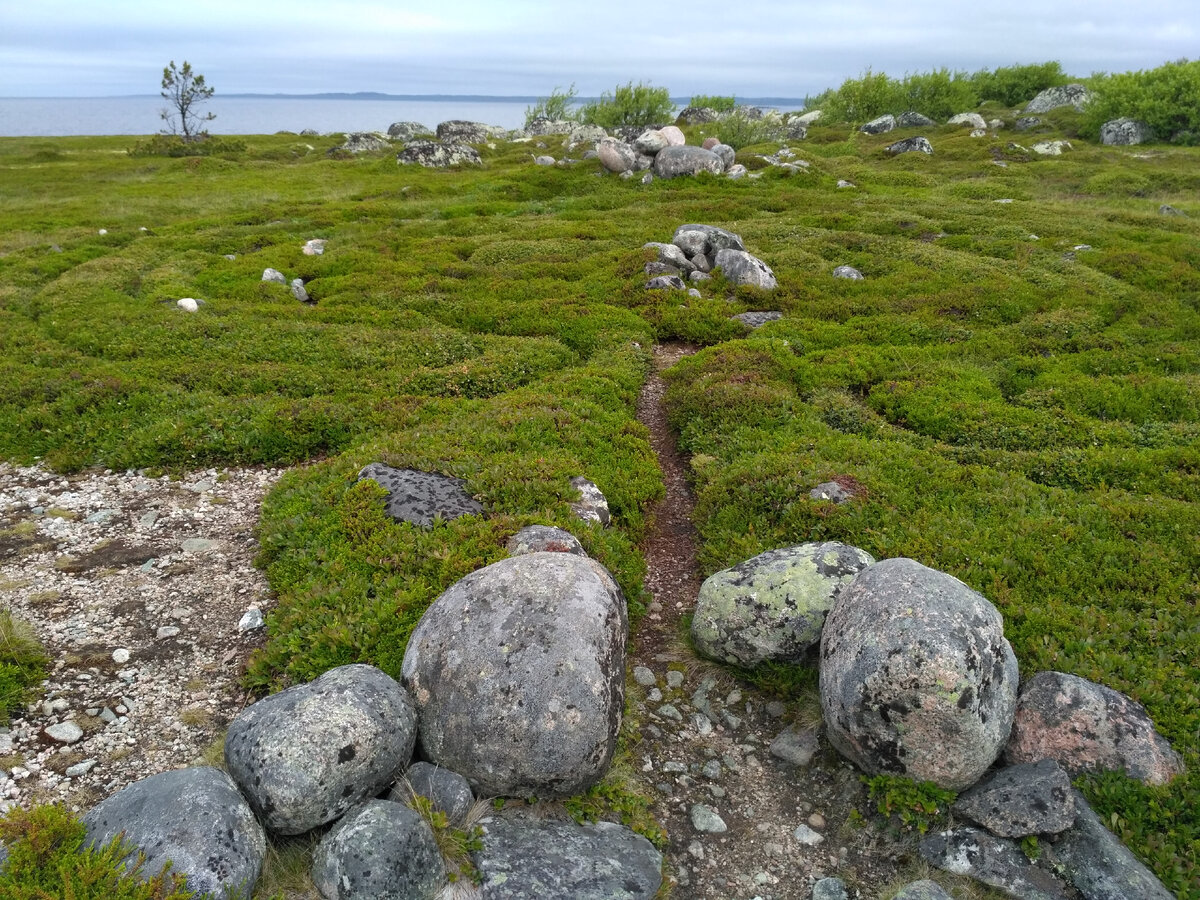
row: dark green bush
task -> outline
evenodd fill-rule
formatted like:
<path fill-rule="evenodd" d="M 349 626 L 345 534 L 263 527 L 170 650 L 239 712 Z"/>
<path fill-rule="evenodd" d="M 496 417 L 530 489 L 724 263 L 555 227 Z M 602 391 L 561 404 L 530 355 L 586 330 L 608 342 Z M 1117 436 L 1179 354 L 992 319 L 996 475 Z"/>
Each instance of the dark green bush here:
<path fill-rule="evenodd" d="M 188 140 L 176 135 L 156 134 L 146 140 L 137 142 L 128 152 L 131 156 L 138 157 L 164 156 L 173 158 L 214 156 L 245 153 L 247 146 L 243 140 L 221 138 L 205 135 Z"/>
<path fill-rule="evenodd" d="M 989 70 L 984 69 L 973 74 L 971 78 L 980 101 L 995 101 L 1006 107 L 1022 106 L 1044 89 L 1069 83 L 1070 79 L 1063 71 L 1060 62 L 1052 61 L 1039 64 L 1016 65 Z"/>
<path fill-rule="evenodd" d="M 957 114 L 972 110 L 978 105 L 979 99 L 977 91 L 970 77 L 964 72 L 942 68 L 929 72 L 906 74 L 900 85 L 903 95 L 902 107 L 915 110 L 938 121 L 943 121 Z M 893 112 L 903 112 L 899 107 Z"/>
<path fill-rule="evenodd" d="M 1200 61 L 1179 60 L 1150 70 L 1093 76 L 1089 85 L 1096 95 L 1084 112 L 1082 127 L 1084 134 L 1094 138 L 1103 124 L 1111 119 L 1126 117 L 1143 122 L 1151 128 L 1157 139 L 1185 145 L 1200 144 Z"/>
<path fill-rule="evenodd" d="M 599 100 L 584 105 L 580 110 L 581 121 L 608 129 L 626 126 L 646 126 L 668 122 L 673 119 L 675 108 L 667 88 L 659 88 L 639 82 L 636 86 L 631 81 L 625 85 L 618 85 L 613 92 L 604 92 Z"/>
<path fill-rule="evenodd" d="M 734 96 L 707 95 L 693 95 L 689 101 L 689 106 L 699 108 L 708 108 L 720 112 L 730 112 L 734 110 L 736 106 L 736 100 Z"/>

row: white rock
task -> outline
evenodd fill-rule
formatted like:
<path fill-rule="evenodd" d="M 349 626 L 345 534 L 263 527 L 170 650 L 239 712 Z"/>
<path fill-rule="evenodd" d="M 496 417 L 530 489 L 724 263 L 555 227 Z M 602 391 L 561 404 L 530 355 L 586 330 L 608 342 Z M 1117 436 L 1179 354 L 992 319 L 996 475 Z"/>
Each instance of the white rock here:
<path fill-rule="evenodd" d="M 130 650 L 123 648 L 119 648 L 113 651 L 112 657 L 113 662 L 119 665 L 123 665 L 129 661 L 130 657 Z"/>
<path fill-rule="evenodd" d="M 250 607 L 243 615 L 239 621 L 238 626 L 239 632 L 246 632 L 264 627 L 264 621 L 262 613 L 257 607 Z"/>
<path fill-rule="evenodd" d="M 83 738 L 84 733 L 81 727 L 74 722 L 69 721 L 49 726 L 45 730 L 45 734 L 53 740 L 65 744 L 72 744 L 76 743 Z"/>
<path fill-rule="evenodd" d="M 327 241 L 323 239 L 310 239 L 302 246 L 302 252 L 306 255 L 322 255 L 324 251 Z"/>
<path fill-rule="evenodd" d="M 185 311 L 194 313 L 194 312 L 198 311 L 199 305 L 198 301 L 193 298 L 182 298 L 177 301 L 177 307 Z"/>
<path fill-rule="evenodd" d="M 796 829 L 793 836 L 800 843 L 806 846 L 814 847 L 820 844 L 824 841 L 824 837 L 805 824 L 801 824 Z"/>

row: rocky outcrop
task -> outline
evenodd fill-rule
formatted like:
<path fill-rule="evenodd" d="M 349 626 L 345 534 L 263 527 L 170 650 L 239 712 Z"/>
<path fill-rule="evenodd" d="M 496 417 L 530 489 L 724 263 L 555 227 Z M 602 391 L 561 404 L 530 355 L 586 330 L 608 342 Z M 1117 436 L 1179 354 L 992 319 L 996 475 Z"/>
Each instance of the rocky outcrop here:
<path fill-rule="evenodd" d="M 892 772 L 958 791 L 976 782 L 1002 751 L 1012 724 L 1017 692 L 1017 662 L 1004 635 L 1001 616 L 992 604 L 957 579 L 905 558 L 884 560 L 863 570 L 840 594 L 826 619 L 821 642 L 820 693 L 830 744 L 869 773 Z"/>
<path fill-rule="evenodd" d="M 772 290 L 778 285 L 773 271 L 763 261 L 744 251 L 729 249 L 724 249 L 716 252 L 713 266 L 720 269 L 726 280 L 733 284 L 753 286 L 765 290 Z"/>
<path fill-rule="evenodd" d="M 503 560 L 474 572 L 453 585 L 429 607 L 411 637 L 403 660 L 402 677 L 415 699 L 421 719 L 420 746 L 424 759 L 464 775 L 476 792 L 486 795 L 560 797 L 580 792 L 600 779 L 609 765 L 619 729 L 624 693 L 624 668 L 627 616 L 624 597 L 608 571 L 592 560 L 564 553 L 535 553 Z"/>
<path fill-rule="evenodd" d="M 416 164 L 428 168 L 444 168 L 465 165 L 482 165 L 482 159 L 474 148 L 462 143 L 421 140 L 414 140 L 409 142 L 397 156 L 398 164 Z"/>
<path fill-rule="evenodd" d="M 404 141 L 408 141 L 424 135 L 430 135 L 434 133 L 421 123 L 415 122 L 395 122 L 390 125 L 387 131 L 388 136 L 394 140 Z"/>
<path fill-rule="evenodd" d="M 147 877 L 155 876 L 169 862 L 173 874 L 186 876 L 189 889 L 219 897 L 250 895 L 259 876 L 266 853 L 266 839 L 262 828 L 230 777 L 214 767 L 196 767 L 165 772 L 134 783 L 107 798 L 81 817 L 86 830 L 85 845 L 100 847 L 122 834 L 135 852 L 143 852 L 146 858 L 141 871 Z"/>
<path fill-rule="evenodd" d="M 1011 764 L 1053 759 L 1073 776 L 1090 771 L 1117 770 L 1148 784 L 1166 784 L 1183 771 L 1182 759 L 1156 730 L 1144 707 L 1119 692 L 1074 675 L 1042 671 L 1029 680 L 1020 691 L 1011 737 L 1005 750 L 1005 758 Z"/>
<path fill-rule="evenodd" d="M 451 476 L 392 467 L 381 463 L 370 463 L 358 473 L 358 481 L 369 479 L 376 482 L 388 492 L 385 504 L 387 514 L 397 522 L 405 522 L 430 527 L 438 520 L 451 520 L 462 516 L 482 513 L 483 508 L 465 489 L 465 481 Z"/>
<path fill-rule="evenodd" d="M 651 900 L 661 887 L 662 856 L 648 840 L 621 826 L 606 821 L 582 827 L 556 822 L 493 817 L 482 820 L 482 847 L 471 854 L 480 875 L 482 896 L 487 900 L 543 900 L 547 898 L 571 898 L 575 900 Z"/>
<path fill-rule="evenodd" d="M 1101 126 L 1100 133 L 1101 143 L 1105 145 L 1118 146 L 1138 145 L 1152 141 L 1154 137 L 1151 128 L 1143 122 L 1123 117 L 1106 122 Z"/>
<path fill-rule="evenodd" d="M 839 592 L 862 570 L 876 561 L 864 551 L 836 542 L 806 544 L 769 551 L 709 577 L 700 588 L 690 632 L 698 650 L 707 657 L 748 668 L 767 662 L 802 663 L 819 642 L 825 618 Z"/>
<path fill-rule="evenodd" d="M 1080 112 L 1092 98 L 1091 92 L 1084 86 L 1080 84 L 1069 84 L 1069 85 L 1047 88 L 1036 95 L 1026 106 L 1024 112 L 1028 114 L 1034 114 L 1045 113 L 1053 109 L 1070 106 Z"/>
<path fill-rule="evenodd" d="M 295 686 L 261 700 L 246 709 L 230 724 L 225 744 L 225 762 L 230 773 L 263 823 L 273 832 L 286 835 L 300 834 L 338 818 L 354 805 L 384 790 L 411 759 L 417 728 L 416 709 L 402 686 L 374 666 L 355 664 L 332 669 L 310 683 Z"/>
<path fill-rule="evenodd" d="M 494 138 L 505 135 L 505 130 L 499 127 L 476 122 L 461 120 L 449 120 L 438 124 L 435 131 L 437 140 L 448 143 L 475 144 L 483 144 Z"/>

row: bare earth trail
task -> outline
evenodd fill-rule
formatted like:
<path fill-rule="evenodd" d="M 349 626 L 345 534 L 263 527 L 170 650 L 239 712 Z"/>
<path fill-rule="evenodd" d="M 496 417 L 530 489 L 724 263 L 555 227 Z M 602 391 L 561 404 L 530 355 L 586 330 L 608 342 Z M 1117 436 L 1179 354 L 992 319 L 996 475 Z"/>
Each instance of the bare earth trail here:
<path fill-rule="evenodd" d="M 641 547 L 647 563 L 646 586 L 655 599 L 630 642 L 630 666 L 641 689 L 637 703 L 642 738 L 634 753 L 638 775 L 658 799 L 654 814 L 668 830 L 667 869 L 673 883 L 671 897 L 779 900 L 808 900 L 816 879 L 835 875 L 867 891 L 850 890 L 850 896 L 871 896 L 910 861 L 902 843 L 890 840 L 871 827 L 851 824 L 850 809 L 864 798 L 859 775 L 821 740 L 821 749 L 806 768 L 772 757 L 769 744 L 790 725 L 818 726 L 811 698 L 797 698 L 781 705 L 713 665 L 698 659 L 685 641 L 684 619 L 694 606 L 702 580 L 697 561 L 697 535 L 692 519 L 694 500 L 688 483 L 686 465 L 667 422 L 662 372 L 696 348 L 675 344 L 655 347 L 655 370 L 642 390 L 637 417 L 651 431 L 651 443 L 663 472 L 666 495 L 655 508 L 651 528 Z M 725 831 L 699 831 L 692 819 L 695 804 L 707 806 L 724 821 Z"/>

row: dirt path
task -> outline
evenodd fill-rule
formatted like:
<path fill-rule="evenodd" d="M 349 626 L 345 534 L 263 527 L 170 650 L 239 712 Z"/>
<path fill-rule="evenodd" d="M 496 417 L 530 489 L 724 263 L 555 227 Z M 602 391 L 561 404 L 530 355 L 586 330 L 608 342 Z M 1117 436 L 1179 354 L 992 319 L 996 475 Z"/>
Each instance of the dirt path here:
<path fill-rule="evenodd" d="M 666 494 L 655 509 L 652 527 L 642 546 L 648 569 L 646 584 L 655 599 L 633 638 L 630 664 L 642 692 L 639 702 L 642 741 L 635 752 L 641 776 L 659 799 L 654 812 L 669 831 L 667 855 L 673 898 L 759 898 L 763 900 L 809 900 L 813 884 L 822 877 L 841 876 L 851 885 L 883 887 L 909 859 L 902 843 L 885 840 L 874 828 L 854 826 L 850 812 L 865 792 L 856 772 L 820 739 L 820 749 L 806 767 L 786 762 L 770 753 L 771 743 L 784 731 L 820 733 L 814 696 L 772 700 L 693 654 L 685 639 L 684 619 L 694 606 L 702 580 L 697 561 L 698 538 L 692 519 L 694 501 L 688 484 L 686 465 L 667 422 L 662 372 L 695 349 L 682 345 L 656 346 L 654 371 L 639 398 L 638 417 L 651 431 L 651 441 L 663 472 Z M 700 804 L 719 817 L 706 826 Z"/>

